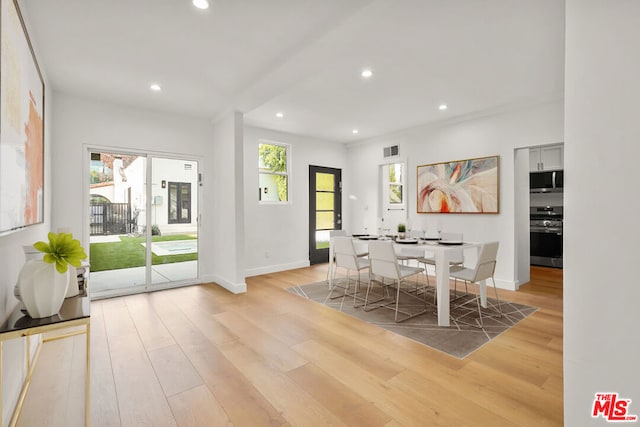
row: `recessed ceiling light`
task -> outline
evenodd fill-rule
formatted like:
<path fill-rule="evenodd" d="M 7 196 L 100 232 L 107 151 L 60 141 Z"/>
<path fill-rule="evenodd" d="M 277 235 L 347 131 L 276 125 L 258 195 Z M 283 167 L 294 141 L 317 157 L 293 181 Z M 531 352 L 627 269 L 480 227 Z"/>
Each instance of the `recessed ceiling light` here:
<path fill-rule="evenodd" d="M 361 76 L 364 78 L 368 78 L 372 77 L 373 73 L 372 70 L 368 69 L 364 69 L 361 73 Z"/>
<path fill-rule="evenodd" d="M 192 0 L 193 5 L 197 8 L 202 10 L 210 8 L 209 7 L 209 2 L 206 0 Z"/>
<path fill-rule="evenodd" d="M 276 115 L 277 118 L 283 118 L 284 116 L 285 115 L 281 112 L 277 112 Z"/>
<path fill-rule="evenodd" d="M 353 129 L 352 132 L 354 134 L 358 134 L 359 132 L 359 130 L 357 129 Z"/>
<path fill-rule="evenodd" d="M 438 108 L 442 111 L 447 110 L 448 106 L 445 104 L 440 104 Z"/>
<path fill-rule="evenodd" d="M 161 91 L 161 86 L 157 84 L 151 84 L 150 87 L 151 90 L 157 92 Z"/>

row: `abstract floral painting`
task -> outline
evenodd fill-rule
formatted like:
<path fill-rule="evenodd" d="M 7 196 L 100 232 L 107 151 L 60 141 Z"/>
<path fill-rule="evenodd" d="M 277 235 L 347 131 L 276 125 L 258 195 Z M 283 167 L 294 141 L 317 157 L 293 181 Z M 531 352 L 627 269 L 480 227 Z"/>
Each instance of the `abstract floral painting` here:
<path fill-rule="evenodd" d="M 44 123 L 43 119 L 44 105 L 44 84 L 15 0 L 1 0 L 0 20 L 0 39 L 1 43 L 0 56 L 0 224 L 0 233 L 42 222 L 44 217 L 43 201 L 44 197 Z"/>
<path fill-rule="evenodd" d="M 417 213 L 499 213 L 499 156 L 488 157 L 423 165 L 417 166 Z"/>

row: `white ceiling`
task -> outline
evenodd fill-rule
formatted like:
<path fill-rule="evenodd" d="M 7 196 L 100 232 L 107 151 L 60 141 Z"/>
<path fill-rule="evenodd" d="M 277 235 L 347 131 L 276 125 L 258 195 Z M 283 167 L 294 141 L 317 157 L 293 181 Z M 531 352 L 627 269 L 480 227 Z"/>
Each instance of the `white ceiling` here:
<path fill-rule="evenodd" d="M 408 127 L 561 99 L 563 92 L 564 34 L 564 0 L 211 0 L 212 6 L 206 11 L 196 10 L 189 0 L 24 0 L 20 1 L 42 67 L 55 90 L 138 107 L 213 118 L 233 109 L 245 112 L 246 124 L 344 142 L 373 137 Z M 371 79 L 363 80 L 359 73 L 367 66 L 375 72 Z M 162 84 L 162 93 L 150 92 L 149 85 L 154 82 Z M 450 105 L 446 111 L 437 110 L 440 102 Z M 281 120 L 274 116 L 277 111 L 285 113 Z"/>

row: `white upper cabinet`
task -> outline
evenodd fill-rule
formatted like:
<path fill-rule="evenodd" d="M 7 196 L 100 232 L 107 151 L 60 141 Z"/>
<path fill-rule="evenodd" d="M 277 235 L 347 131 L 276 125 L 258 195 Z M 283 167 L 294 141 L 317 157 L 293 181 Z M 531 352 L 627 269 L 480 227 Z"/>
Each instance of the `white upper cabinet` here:
<path fill-rule="evenodd" d="M 530 171 L 556 170 L 563 169 L 563 144 L 556 144 L 554 145 L 550 145 L 530 148 Z"/>

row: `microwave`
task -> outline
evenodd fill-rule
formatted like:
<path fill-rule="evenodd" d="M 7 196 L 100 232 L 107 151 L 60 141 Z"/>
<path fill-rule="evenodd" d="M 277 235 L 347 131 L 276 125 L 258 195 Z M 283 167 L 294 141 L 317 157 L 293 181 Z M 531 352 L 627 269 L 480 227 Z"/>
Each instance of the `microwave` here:
<path fill-rule="evenodd" d="M 564 177 L 563 170 L 556 170 L 552 171 L 548 171 L 530 172 L 530 192 L 532 193 L 563 192 L 563 185 Z"/>

